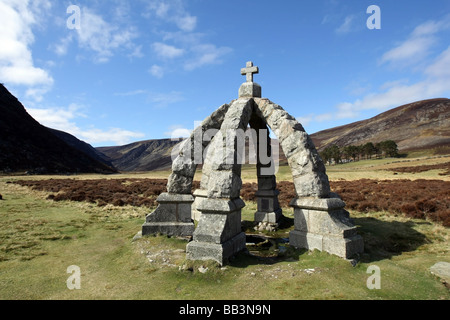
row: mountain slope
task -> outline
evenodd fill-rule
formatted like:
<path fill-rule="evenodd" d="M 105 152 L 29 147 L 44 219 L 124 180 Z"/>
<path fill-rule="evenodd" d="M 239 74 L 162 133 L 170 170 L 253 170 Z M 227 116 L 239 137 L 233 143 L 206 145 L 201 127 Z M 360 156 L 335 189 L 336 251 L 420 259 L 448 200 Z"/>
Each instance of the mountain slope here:
<path fill-rule="evenodd" d="M 420 101 L 395 108 L 380 114 L 373 118 L 318 132 L 311 135 L 312 140 L 319 151 L 331 145 L 336 144 L 340 146 L 353 145 L 358 145 L 369 142 L 376 143 L 385 140 L 392 140 L 396 141 L 401 151 L 429 149 L 447 145 L 450 151 L 450 100 L 445 98 Z M 170 169 L 171 163 L 170 151 L 178 142 L 167 139 L 150 140 L 133 143 L 125 146 L 115 147 L 102 147 L 97 149 L 111 160 L 114 166 L 122 171 L 147 171 L 165 169 Z M 286 164 L 286 157 L 280 148 L 279 153 L 279 160 L 281 164 Z M 246 155 L 248 155 L 249 146 L 246 144 Z"/>
<path fill-rule="evenodd" d="M 101 162 L 92 158 L 88 155 L 70 146 L 64 141 L 59 138 L 49 129 L 41 125 L 27 113 L 22 104 L 0 83 L 0 172 L 8 172 L 27 171 L 35 173 L 108 173 L 116 172 L 116 170 Z"/>
<path fill-rule="evenodd" d="M 398 107 L 380 114 L 370 119 L 318 132 L 311 135 L 311 137 L 318 150 L 322 150 L 328 146 L 335 144 L 341 147 L 349 145 L 358 145 L 370 142 L 376 143 L 385 140 L 394 140 L 401 151 L 428 149 L 444 146 L 450 146 L 450 100 L 445 98 L 420 101 Z"/>
<path fill-rule="evenodd" d="M 161 139 L 159 140 L 149 140 L 137 142 L 123 146 L 109 147 L 100 147 L 96 149 L 109 158 L 115 168 L 121 171 L 144 171 L 161 170 L 171 168 L 172 161 L 171 156 L 171 150 L 180 141 L 173 141 L 170 139 Z"/>

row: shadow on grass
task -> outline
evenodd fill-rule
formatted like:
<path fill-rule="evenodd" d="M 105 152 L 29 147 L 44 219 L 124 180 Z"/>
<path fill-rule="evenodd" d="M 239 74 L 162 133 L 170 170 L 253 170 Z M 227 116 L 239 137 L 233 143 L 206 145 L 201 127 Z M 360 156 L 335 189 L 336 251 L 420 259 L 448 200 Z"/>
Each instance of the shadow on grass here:
<path fill-rule="evenodd" d="M 422 245 L 430 242 L 425 235 L 414 229 L 416 223 L 412 221 L 403 222 L 393 221 L 382 221 L 375 218 L 368 217 L 366 218 L 353 218 L 355 225 L 359 226 L 358 233 L 364 238 L 364 253 L 359 261 L 368 263 L 391 258 L 391 257 L 400 255 L 405 252 L 411 252 L 416 250 Z M 427 221 L 422 223 L 430 224 Z"/>
<path fill-rule="evenodd" d="M 394 221 L 384 221 L 374 218 L 368 217 L 366 218 L 353 218 L 354 223 L 358 226 L 358 233 L 364 238 L 364 252 L 360 257 L 359 261 L 369 263 L 390 258 L 400 255 L 405 252 L 411 252 L 416 250 L 421 246 L 431 241 L 424 235 L 413 228 L 418 222 L 408 221 L 404 222 Z M 285 261 L 297 261 L 309 250 L 303 249 L 297 249 L 289 246 L 288 239 L 279 237 L 276 233 L 269 233 L 253 235 L 248 232 L 250 228 L 247 229 L 247 250 L 237 255 L 234 259 L 228 263 L 233 266 L 244 268 L 250 265 L 265 264 L 273 264 Z M 293 226 L 293 219 L 285 218 L 283 225 L 284 231 Z M 431 223 L 425 221 L 420 223 L 427 224 Z M 251 241 L 255 245 L 248 245 Z M 251 227 L 249 224 L 245 227 Z"/>

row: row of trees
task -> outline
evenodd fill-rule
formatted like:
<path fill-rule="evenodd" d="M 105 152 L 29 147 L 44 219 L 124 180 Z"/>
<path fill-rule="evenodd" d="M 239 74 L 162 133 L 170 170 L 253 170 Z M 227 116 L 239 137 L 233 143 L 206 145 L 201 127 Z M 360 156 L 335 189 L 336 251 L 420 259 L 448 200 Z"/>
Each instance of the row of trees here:
<path fill-rule="evenodd" d="M 389 157 L 399 157 L 398 147 L 395 141 L 390 140 L 386 140 L 375 144 L 371 142 L 357 146 L 353 145 L 342 147 L 335 145 L 330 146 L 323 150 L 320 154 L 324 162 L 328 162 L 330 164 L 333 162 L 337 164 L 339 163 L 353 161 L 358 161 L 362 159 L 371 159 L 374 155 L 376 158 Z"/>

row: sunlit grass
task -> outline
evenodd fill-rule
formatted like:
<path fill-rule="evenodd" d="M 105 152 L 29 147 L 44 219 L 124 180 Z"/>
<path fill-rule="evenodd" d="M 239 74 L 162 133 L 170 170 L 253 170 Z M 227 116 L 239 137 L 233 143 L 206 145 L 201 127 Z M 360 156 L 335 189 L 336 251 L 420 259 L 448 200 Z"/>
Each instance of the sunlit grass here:
<path fill-rule="evenodd" d="M 277 260 L 270 260 L 241 254 L 223 269 L 212 263 L 186 262 L 185 255 L 186 240 L 156 236 L 144 237 L 135 241 L 131 240 L 141 228 L 147 209 L 137 215 L 134 207 L 98 207 L 92 204 L 68 202 L 56 202 L 45 200 L 44 194 L 1 181 L 0 192 L 6 200 L 0 201 L 0 299 L 450 299 L 448 289 L 427 269 L 438 261 L 449 261 L 449 229 L 427 221 L 413 220 L 382 213 L 351 213 L 365 240 L 367 249 L 356 268 L 347 261 L 325 253 L 291 249 Z M 374 264 L 381 268 L 381 290 L 370 290 L 366 287 L 367 267 Z M 75 264 L 81 268 L 81 290 L 69 290 L 66 285 L 67 268 Z M 251 221 L 256 208 L 255 203 L 248 203 L 242 213 L 243 220 Z M 267 236 L 286 237 L 288 228 Z M 294 218 L 288 208 L 283 208 L 287 218 Z M 199 266 L 209 269 L 206 273 L 199 272 Z"/>

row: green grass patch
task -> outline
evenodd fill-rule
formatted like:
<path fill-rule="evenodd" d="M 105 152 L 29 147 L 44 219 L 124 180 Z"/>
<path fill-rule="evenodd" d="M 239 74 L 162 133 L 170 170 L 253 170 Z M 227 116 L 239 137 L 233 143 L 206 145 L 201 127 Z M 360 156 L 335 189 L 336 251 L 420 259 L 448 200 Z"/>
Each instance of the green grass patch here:
<path fill-rule="evenodd" d="M 94 204 L 67 202 L 54 202 L 22 189 L 8 185 L 0 181 L 0 192 L 4 198 L 0 203 L 0 299 L 257 299 L 450 299 L 449 291 L 439 280 L 429 272 L 429 268 L 438 261 L 449 261 L 449 229 L 428 221 L 408 219 L 383 213 L 352 214 L 365 240 L 366 252 L 354 268 L 348 261 L 322 252 L 299 250 L 282 243 L 270 255 L 252 255 L 241 253 L 223 268 L 213 262 L 187 261 L 185 256 L 186 240 L 159 236 L 151 236 L 132 241 L 145 219 L 143 215 L 136 215 L 136 207 L 98 207 Z M 369 276 L 366 269 L 371 265 L 377 265 L 381 271 L 381 290 L 369 290 L 365 284 Z M 67 268 L 72 265 L 79 266 L 81 271 L 81 290 L 68 290 L 66 283 L 68 277 Z M 264 237 L 285 238 L 292 226 L 293 216 L 290 208 L 285 208 L 286 222 L 277 232 L 260 234 Z M 248 203 L 242 214 L 243 220 L 251 222 L 257 206 L 253 203 Z"/>

